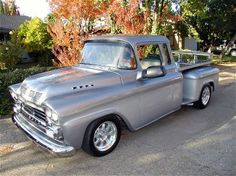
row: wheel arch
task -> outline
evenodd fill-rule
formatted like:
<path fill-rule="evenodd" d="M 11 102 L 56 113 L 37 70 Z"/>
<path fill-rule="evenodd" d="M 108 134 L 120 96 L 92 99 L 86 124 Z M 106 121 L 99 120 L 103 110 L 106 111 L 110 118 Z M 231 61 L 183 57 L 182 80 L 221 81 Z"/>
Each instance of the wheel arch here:
<path fill-rule="evenodd" d="M 210 87 L 211 85 L 212 91 L 215 91 L 215 85 L 213 81 L 210 81 L 209 83 Z"/>
<path fill-rule="evenodd" d="M 132 129 L 128 122 L 127 121 L 123 116 L 122 118 L 122 115 L 115 113 L 110 113 L 105 115 L 104 115 L 95 119 L 94 119 L 87 125 L 86 130 L 88 129 L 89 125 L 93 123 L 94 121 L 99 120 L 106 118 L 113 118 L 118 120 L 120 125 L 122 128 L 122 129 L 126 129 L 130 131 L 132 131 Z"/>
<path fill-rule="evenodd" d="M 66 121 L 62 125 L 63 133 L 65 141 L 65 143 L 69 144 L 73 146 L 77 149 L 81 148 L 83 142 L 84 136 L 90 124 L 96 120 L 104 118 L 110 117 L 118 119 L 121 125 L 121 129 L 127 129 L 130 131 L 134 131 L 134 130 L 126 117 L 119 112 L 114 109 L 104 109 L 103 111 L 99 111 L 88 114 L 84 115 L 86 116 L 81 115 L 79 116 L 78 114 L 71 116 L 73 117 L 67 117 L 71 119 Z"/>

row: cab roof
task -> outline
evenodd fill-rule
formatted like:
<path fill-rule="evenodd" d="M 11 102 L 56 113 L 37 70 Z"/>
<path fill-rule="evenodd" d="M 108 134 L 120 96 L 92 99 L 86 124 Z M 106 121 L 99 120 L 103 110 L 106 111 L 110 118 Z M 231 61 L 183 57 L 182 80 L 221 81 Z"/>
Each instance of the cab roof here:
<path fill-rule="evenodd" d="M 169 41 L 165 36 L 151 35 L 107 35 L 105 36 L 99 36 L 93 37 L 85 41 L 85 42 L 94 41 L 98 41 L 96 40 L 103 41 L 123 41 L 129 43 L 134 46 L 141 43 L 151 43 L 156 42 L 169 43 Z"/>

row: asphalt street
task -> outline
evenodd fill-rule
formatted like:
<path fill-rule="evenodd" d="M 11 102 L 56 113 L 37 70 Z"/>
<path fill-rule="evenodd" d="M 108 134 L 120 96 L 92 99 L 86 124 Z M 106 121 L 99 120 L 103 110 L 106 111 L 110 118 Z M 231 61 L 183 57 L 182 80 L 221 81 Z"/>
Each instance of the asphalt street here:
<path fill-rule="evenodd" d="M 236 175 L 236 64 L 227 64 L 219 66 L 221 70 L 220 77 L 220 85 L 217 91 L 213 95 L 209 106 L 203 110 L 197 110 L 190 106 L 185 106 L 180 110 L 136 132 L 123 131 L 120 142 L 115 150 L 110 154 L 104 157 L 97 158 L 89 155 L 80 150 L 72 157 L 60 158 L 40 149 L 26 139 L 22 132 L 15 127 L 9 118 L 0 120 L 0 176 L 21 175 L 172 175 L 176 176 L 207 175 L 211 176 L 214 175 Z"/>

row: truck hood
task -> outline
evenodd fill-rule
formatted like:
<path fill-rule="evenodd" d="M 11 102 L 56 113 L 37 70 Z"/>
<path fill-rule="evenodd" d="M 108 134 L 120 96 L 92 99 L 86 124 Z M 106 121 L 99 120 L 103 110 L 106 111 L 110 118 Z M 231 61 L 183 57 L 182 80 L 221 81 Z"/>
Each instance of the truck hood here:
<path fill-rule="evenodd" d="M 26 100 L 34 103 L 40 105 L 47 99 L 58 96 L 64 96 L 68 94 L 76 94 L 80 92 L 85 92 L 93 90 L 93 89 L 112 88 L 115 86 L 120 86 L 122 83 L 121 77 L 118 73 L 108 70 L 101 69 L 83 66 L 77 66 L 73 67 L 67 67 L 47 72 L 46 72 L 31 76 L 24 80 L 20 88 L 20 93 L 22 97 Z"/>

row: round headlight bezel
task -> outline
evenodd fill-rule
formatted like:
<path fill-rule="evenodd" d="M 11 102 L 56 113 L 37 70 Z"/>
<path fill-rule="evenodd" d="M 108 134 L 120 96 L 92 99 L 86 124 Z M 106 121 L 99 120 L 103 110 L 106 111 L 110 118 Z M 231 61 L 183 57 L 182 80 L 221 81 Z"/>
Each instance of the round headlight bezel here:
<path fill-rule="evenodd" d="M 50 124 L 50 122 L 58 123 L 58 115 L 55 113 L 57 112 L 55 112 L 50 108 L 46 107 L 48 108 L 44 108 L 46 109 L 44 110 L 47 118 Z"/>
<path fill-rule="evenodd" d="M 51 118 L 54 122 L 58 122 L 58 115 L 56 113 L 52 112 L 52 114 Z"/>
<path fill-rule="evenodd" d="M 46 116 L 50 118 L 52 115 L 52 110 L 49 108 L 45 108 L 45 112 Z"/>

